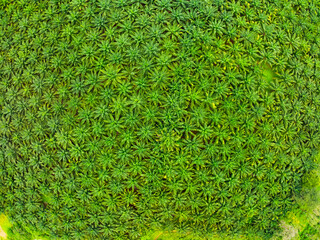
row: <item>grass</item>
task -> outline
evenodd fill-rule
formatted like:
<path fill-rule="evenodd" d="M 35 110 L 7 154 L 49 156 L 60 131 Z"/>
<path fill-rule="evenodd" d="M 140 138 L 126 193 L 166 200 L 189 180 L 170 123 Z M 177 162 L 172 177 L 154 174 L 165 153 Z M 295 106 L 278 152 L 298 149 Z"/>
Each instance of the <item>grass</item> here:
<path fill-rule="evenodd" d="M 1 214 L 0 217 L 0 239 L 6 239 L 7 233 L 10 227 L 12 226 L 8 218 L 3 214 Z"/>

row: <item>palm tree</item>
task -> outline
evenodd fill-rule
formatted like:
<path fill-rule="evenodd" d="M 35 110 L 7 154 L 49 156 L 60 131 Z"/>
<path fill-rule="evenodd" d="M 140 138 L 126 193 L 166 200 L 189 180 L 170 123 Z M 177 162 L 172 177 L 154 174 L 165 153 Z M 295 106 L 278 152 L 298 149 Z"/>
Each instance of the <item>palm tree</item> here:
<path fill-rule="evenodd" d="M 76 160 L 77 161 L 83 157 L 85 152 L 84 149 L 84 147 L 78 144 L 75 144 L 71 146 L 70 151 L 70 156 Z"/>
<path fill-rule="evenodd" d="M 169 181 L 169 183 L 167 185 L 170 190 L 171 192 L 172 190 L 173 196 L 177 196 L 176 195 L 180 190 L 182 190 L 182 186 L 181 182 L 177 181 L 172 180 L 174 181 Z"/>
<path fill-rule="evenodd" d="M 93 115 L 97 120 L 97 118 L 101 119 L 106 120 L 108 115 L 110 112 L 109 106 L 103 103 L 100 104 L 100 105 L 96 107 L 94 113 L 93 111 Z M 94 124 L 97 122 L 92 123 Z"/>
<path fill-rule="evenodd" d="M 226 182 L 227 178 L 226 174 L 224 173 L 226 172 L 220 171 L 214 176 L 214 178 L 216 185 L 220 185 L 222 183 Z"/>
<path fill-rule="evenodd" d="M 135 239 L 141 238 L 141 233 L 137 227 L 133 227 L 129 230 L 129 234 L 130 238 Z"/>
<path fill-rule="evenodd" d="M 116 227 L 110 224 L 105 224 L 101 227 L 103 228 L 99 231 L 103 234 L 101 235 L 107 239 L 112 236 L 113 236 L 116 229 L 114 228 Z"/>
<path fill-rule="evenodd" d="M 84 231 L 83 231 L 79 229 L 75 229 L 72 231 L 72 235 L 75 240 L 81 240 L 85 238 L 85 234 Z"/>
<path fill-rule="evenodd" d="M 109 119 L 105 122 L 107 122 L 107 130 L 111 132 L 112 133 L 121 132 L 121 130 L 123 127 L 123 119 L 119 117 L 121 116 L 118 114 L 117 114 L 114 116 L 109 114 Z"/>
<path fill-rule="evenodd" d="M 62 194 L 62 201 L 68 206 L 74 206 L 75 202 L 76 198 L 75 200 L 75 194 L 73 193 L 69 193 L 65 192 L 63 193 Z"/>
<path fill-rule="evenodd" d="M 92 174 L 86 172 L 84 173 L 80 173 L 79 176 L 79 181 L 82 187 L 89 188 L 94 186 L 96 182 L 94 176 L 93 178 Z"/>
<path fill-rule="evenodd" d="M 243 164 L 242 162 L 238 170 L 240 174 L 240 177 L 243 178 L 247 176 L 252 172 L 252 168 L 249 163 L 250 162 L 244 162 Z"/>
<path fill-rule="evenodd" d="M 238 188 L 240 183 L 240 181 L 238 177 L 239 176 L 235 176 L 231 178 L 230 179 L 229 184 L 231 192 L 232 191 Z"/>
<path fill-rule="evenodd" d="M 192 179 L 193 173 L 192 169 L 190 167 L 184 166 L 185 167 L 180 167 L 178 171 L 178 176 L 179 176 L 181 180 L 186 181 L 188 181 Z"/>
<path fill-rule="evenodd" d="M 118 194 L 122 192 L 124 187 L 124 185 L 121 181 L 117 180 L 112 180 L 109 184 L 109 188 L 112 193 L 114 194 Z"/>
<path fill-rule="evenodd" d="M 64 168 L 59 165 L 57 165 L 53 170 L 53 172 L 55 179 L 62 180 L 64 177 L 65 172 Z"/>
<path fill-rule="evenodd" d="M 90 213 L 89 216 L 88 222 L 89 224 L 94 226 L 95 227 L 99 226 L 100 224 L 100 218 L 98 214 Z"/>
<path fill-rule="evenodd" d="M 80 161 L 80 166 L 81 168 L 86 170 L 88 172 L 93 172 L 93 171 L 95 168 L 97 161 L 94 157 L 90 157 L 95 154 L 91 153 L 90 153 L 89 157 L 88 155 L 83 159 Z M 94 139 L 92 142 L 93 145 L 97 143 L 96 142 Z"/>
<path fill-rule="evenodd" d="M 161 192 L 159 196 L 157 205 L 162 208 L 163 207 L 168 206 L 169 202 L 170 202 L 170 198 L 168 194 L 164 192 Z"/>
<path fill-rule="evenodd" d="M 242 187 L 243 191 L 248 192 L 250 192 L 253 187 L 253 184 L 251 180 L 249 179 L 244 179 L 241 185 L 241 189 Z"/>
<path fill-rule="evenodd" d="M 191 195 L 197 195 L 195 194 L 199 191 L 198 187 L 195 182 L 188 182 L 186 185 L 185 191 Z"/>
<path fill-rule="evenodd" d="M 73 220 L 73 229 L 76 228 L 83 229 L 85 228 L 87 224 L 84 220 L 85 220 L 85 217 L 84 217 L 87 213 L 87 212 L 83 206 L 81 206 L 77 209 L 77 213 L 78 214 L 74 215 Z"/>
<path fill-rule="evenodd" d="M 229 231 L 233 229 L 234 228 L 233 225 L 234 221 L 233 216 L 232 214 L 226 213 L 226 216 L 222 218 L 220 222 L 223 227 L 223 229 L 228 229 Z M 225 208 L 224 211 L 227 211 Z"/>
<path fill-rule="evenodd" d="M 270 193 L 273 197 L 274 196 L 279 193 L 281 189 L 281 185 L 277 182 L 275 182 L 271 184 L 269 188 Z"/>
<path fill-rule="evenodd" d="M 118 151 L 117 150 L 117 155 L 116 155 L 119 160 L 120 158 L 120 162 L 123 163 L 129 161 L 132 157 L 132 151 L 130 147 L 120 147 Z"/>
<path fill-rule="evenodd" d="M 81 189 L 77 191 L 77 197 L 80 201 L 82 204 L 86 203 L 92 198 L 90 192 L 86 189 Z"/>

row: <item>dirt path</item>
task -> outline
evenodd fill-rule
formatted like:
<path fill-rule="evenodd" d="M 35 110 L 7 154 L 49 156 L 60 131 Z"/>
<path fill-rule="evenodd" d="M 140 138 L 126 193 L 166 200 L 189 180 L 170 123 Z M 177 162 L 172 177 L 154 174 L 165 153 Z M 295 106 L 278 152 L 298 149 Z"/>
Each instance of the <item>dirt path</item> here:
<path fill-rule="evenodd" d="M 163 233 L 161 233 L 153 240 L 157 240 Z"/>

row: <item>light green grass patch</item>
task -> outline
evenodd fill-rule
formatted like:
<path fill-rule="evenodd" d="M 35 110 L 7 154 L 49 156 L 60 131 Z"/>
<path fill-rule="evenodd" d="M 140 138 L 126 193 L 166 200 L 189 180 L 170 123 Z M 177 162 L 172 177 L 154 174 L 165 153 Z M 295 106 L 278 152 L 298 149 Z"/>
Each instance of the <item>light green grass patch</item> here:
<path fill-rule="evenodd" d="M 0 225 L 4 232 L 7 232 L 8 230 L 12 225 L 9 220 L 8 217 L 3 214 L 1 214 L 0 217 Z"/>
<path fill-rule="evenodd" d="M 3 214 L 1 214 L 0 217 L 0 239 L 6 239 L 7 237 L 7 233 L 9 229 L 12 225 L 7 217 Z"/>

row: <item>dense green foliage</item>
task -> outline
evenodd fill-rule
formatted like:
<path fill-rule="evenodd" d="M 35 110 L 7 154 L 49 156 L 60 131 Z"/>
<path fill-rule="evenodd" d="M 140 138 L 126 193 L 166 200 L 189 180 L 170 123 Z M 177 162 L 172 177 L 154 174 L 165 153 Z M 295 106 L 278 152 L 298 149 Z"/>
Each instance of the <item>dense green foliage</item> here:
<path fill-rule="evenodd" d="M 150 228 L 210 233 L 215 231 L 260 233 L 267 237 L 275 230 L 279 220 L 295 203 L 292 197 L 294 192 L 299 191 L 302 176 L 314 167 L 313 160 L 320 146 L 319 126 L 320 122 L 320 31 L 319 2 L 303 0 L 263 0 L 235 1 L 213 0 L 100 0 L 46 1 L 24 0 L 2 0 L 0 7 L 0 207 L 15 223 L 13 230 L 27 237 L 27 232 L 39 232 L 51 239 L 138 239 Z"/>

